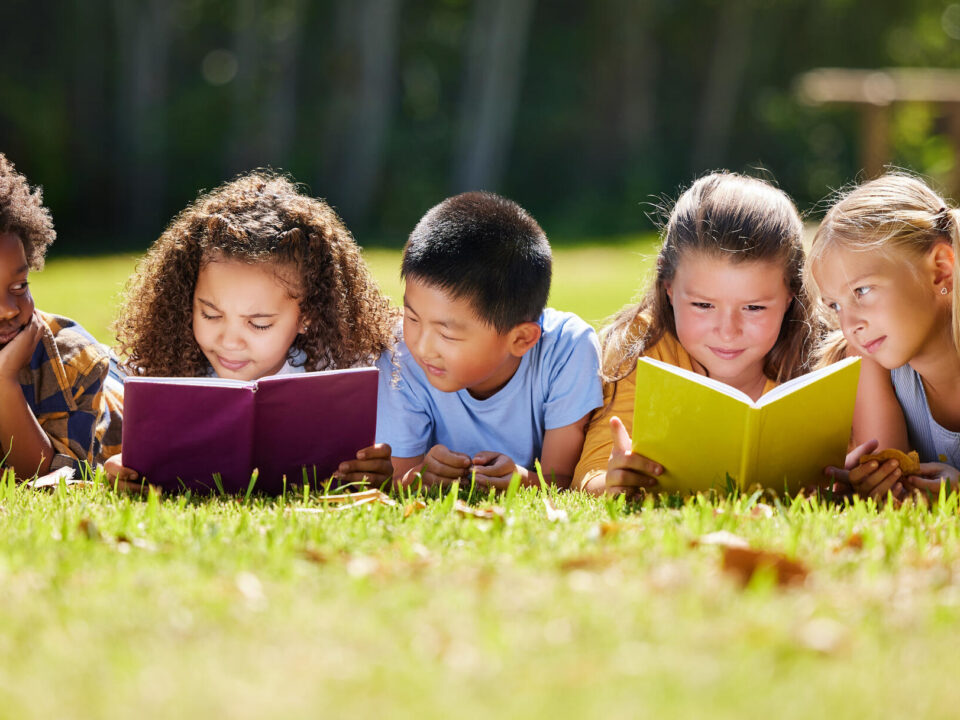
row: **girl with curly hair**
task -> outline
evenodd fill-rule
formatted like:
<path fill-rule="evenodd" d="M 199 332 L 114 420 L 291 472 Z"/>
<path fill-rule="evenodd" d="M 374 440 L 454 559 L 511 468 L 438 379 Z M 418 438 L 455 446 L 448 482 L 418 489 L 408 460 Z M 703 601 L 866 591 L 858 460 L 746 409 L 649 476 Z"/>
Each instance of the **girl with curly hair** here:
<path fill-rule="evenodd" d="M 131 280 L 115 327 L 120 365 L 126 373 L 143 376 L 194 377 L 211 375 L 247 381 L 273 374 L 346 368 L 370 364 L 391 345 L 399 315 L 377 287 L 349 231 L 326 202 L 302 195 L 290 180 L 264 171 L 251 172 L 202 195 L 177 216 L 143 258 Z M 380 444 L 361 450 L 354 459 L 340 465 L 342 481 L 383 481 L 392 474 L 389 446 Z M 117 454 L 107 462 L 107 472 L 123 481 L 137 478 Z"/>

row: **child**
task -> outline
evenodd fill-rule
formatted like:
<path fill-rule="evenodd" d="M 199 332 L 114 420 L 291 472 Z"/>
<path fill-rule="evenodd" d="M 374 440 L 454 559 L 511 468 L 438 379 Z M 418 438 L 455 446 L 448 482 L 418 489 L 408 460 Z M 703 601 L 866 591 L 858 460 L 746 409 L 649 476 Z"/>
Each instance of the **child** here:
<path fill-rule="evenodd" d="M 896 459 L 855 466 L 864 446 L 855 449 L 848 458 L 849 473 L 835 468 L 830 470 L 835 477 L 848 480 L 857 492 L 880 499 L 892 491 L 898 497 L 905 488 L 938 492 L 941 481 L 956 490 L 960 457 L 960 284 L 957 279 L 960 214 L 919 179 L 902 173 L 892 173 L 859 186 L 840 198 L 823 219 L 812 245 L 807 267 L 825 305 L 834 311 L 847 343 L 847 353 L 863 356 L 854 418 L 853 443 L 875 440 L 881 448 L 917 449 L 922 464 L 918 475 L 903 478 Z"/>
<path fill-rule="evenodd" d="M 371 364 L 391 344 L 397 315 L 372 278 L 349 231 L 326 203 L 301 195 L 288 179 L 263 172 L 252 172 L 203 195 L 178 215 L 147 253 L 130 282 L 117 325 L 118 350 L 125 370 L 135 375 L 187 377 L 214 376 L 248 381 L 273 374 L 344 368 Z M 361 450 L 355 459 L 340 465 L 341 480 L 382 482 L 391 476 L 390 447 L 378 445 Z M 135 471 L 123 468 L 120 456 L 109 460 L 107 471 L 124 481 L 137 479 Z"/>
<path fill-rule="evenodd" d="M 0 443 L 4 466 L 13 468 L 18 478 L 28 478 L 67 466 L 79 471 L 83 462 L 92 463 L 100 458 L 102 441 L 110 430 L 111 416 L 104 393 L 104 383 L 108 370 L 108 352 L 74 321 L 36 310 L 28 285 L 28 271 L 42 269 L 46 250 L 56 237 L 49 211 L 43 206 L 40 189 L 31 190 L 27 181 L 0 152 L 0 276 L 4 289 L 0 297 Z"/>
<path fill-rule="evenodd" d="M 654 486 L 663 469 L 655 460 L 630 452 L 637 358 L 644 355 L 720 380 L 756 399 L 779 383 L 801 374 L 806 366 L 813 323 L 801 279 L 803 252 L 801 244 L 802 223 L 792 202 L 783 192 L 764 181 L 724 172 L 701 177 L 679 198 L 670 215 L 658 257 L 656 279 L 639 303 L 621 309 L 603 335 L 604 408 L 590 423 L 582 456 L 574 474 L 574 487 L 594 493 L 631 493 Z M 696 439 L 691 437 L 691 452 L 696 452 Z"/>
<path fill-rule="evenodd" d="M 445 484 L 475 476 L 478 486 L 506 488 L 515 471 L 526 485 L 538 483 L 533 461 L 539 458 L 545 479 L 561 486 L 568 485 L 582 445 L 584 429 L 589 412 L 601 404 L 598 345 L 594 331 L 575 315 L 544 308 L 551 279 L 551 251 L 545 234 L 533 218 L 514 202 L 487 192 L 469 192 L 447 199 L 427 212 L 414 229 L 404 249 L 401 274 L 405 281 L 403 335 L 394 358 L 382 356 L 377 438 L 393 447 L 394 482 L 409 484 L 420 474 L 425 484 Z M 392 380 L 394 362 L 399 369 Z"/>

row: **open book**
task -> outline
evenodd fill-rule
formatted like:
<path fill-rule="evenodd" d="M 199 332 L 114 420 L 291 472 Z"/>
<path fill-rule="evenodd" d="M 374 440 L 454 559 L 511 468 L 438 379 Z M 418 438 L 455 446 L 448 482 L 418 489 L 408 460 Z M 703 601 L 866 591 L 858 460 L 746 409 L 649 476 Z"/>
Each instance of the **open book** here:
<path fill-rule="evenodd" d="M 850 358 L 784 383 L 753 402 L 749 396 L 721 382 L 646 357 L 638 360 L 632 448 L 665 467 L 659 483 L 667 491 L 701 491 L 728 488 L 728 477 L 743 490 L 757 484 L 780 491 L 794 492 L 803 487 L 828 483 L 821 470 L 828 465 L 843 466 L 850 434 L 859 373 L 859 358 Z"/>
<path fill-rule="evenodd" d="M 216 490 L 220 486 L 227 492 L 246 492 L 254 468 L 260 472 L 254 489 L 274 493 L 282 492 L 284 475 L 289 485 L 302 485 L 305 471 L 312 488 L 330 477 L 341 461 L 353 459 L 358 450 L 373 444 L 375 434 L 378 370 L 370 368 L 277 375 L 250 382 L 213 378 L 127 378 L 124 385 L 124 418 L 122 444 L 123 464 L 137 471 L 147 482 L 169 489 Z"/>

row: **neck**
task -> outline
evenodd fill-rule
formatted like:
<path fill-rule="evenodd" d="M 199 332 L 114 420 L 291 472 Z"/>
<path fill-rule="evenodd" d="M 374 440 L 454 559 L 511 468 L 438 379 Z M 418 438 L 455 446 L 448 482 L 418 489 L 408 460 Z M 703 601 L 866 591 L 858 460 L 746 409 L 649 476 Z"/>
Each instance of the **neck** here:
<path fill-rule="evenodd" d="M 922 378 L 926 387 L 935 393 L 947 391 L 960 384 L 960 357 L 954 344 L 949 322 L 941 324 L 941 330 L 925 344 L 921 351 L 909 360 L 909 364 Z"/>

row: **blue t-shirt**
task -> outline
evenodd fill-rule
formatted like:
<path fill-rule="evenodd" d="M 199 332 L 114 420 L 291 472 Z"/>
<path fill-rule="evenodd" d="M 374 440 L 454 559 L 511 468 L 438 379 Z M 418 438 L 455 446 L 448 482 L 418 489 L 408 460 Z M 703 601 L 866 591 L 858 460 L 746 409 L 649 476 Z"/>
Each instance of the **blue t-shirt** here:
<path fill-rule="evenodd" d="M 434 444 L 442 444 L 451 450 L 472 456 L 481 451 L 490 451 L 506 454 L 520 466 L 530 468 L 541 453 L 545 431 L 570 425 L 603 404 L 599 347 L 595 331 L 577 315 L 547 308 L 540 317 L 542 335 L 536 345 L 523 355 L 517 371 L 502 389 L 484 400 L 475 399 L 465 388 L 453 393 L 436 390 L 410 355 L 404 342 L 398 343 L 393 357 L 400 369 L 393 363 L 390 352 L 383 353 L 377 363 L 380 373 L 376 441 L 390 443 L 394 457 L 415 457 L 425 454 Z"/>

